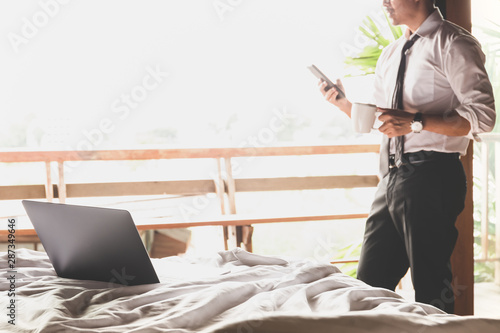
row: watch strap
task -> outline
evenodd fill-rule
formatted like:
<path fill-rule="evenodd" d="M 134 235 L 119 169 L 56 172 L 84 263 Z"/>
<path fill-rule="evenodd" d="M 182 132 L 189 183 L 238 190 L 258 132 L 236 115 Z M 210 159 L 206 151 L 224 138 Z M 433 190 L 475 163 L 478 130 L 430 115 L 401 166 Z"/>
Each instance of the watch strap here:
<path fill-rule="evenodd" d="M 421 112 L 417 112 L 414 117 L 413 122 L 422 122 L 422 114 Z"/>

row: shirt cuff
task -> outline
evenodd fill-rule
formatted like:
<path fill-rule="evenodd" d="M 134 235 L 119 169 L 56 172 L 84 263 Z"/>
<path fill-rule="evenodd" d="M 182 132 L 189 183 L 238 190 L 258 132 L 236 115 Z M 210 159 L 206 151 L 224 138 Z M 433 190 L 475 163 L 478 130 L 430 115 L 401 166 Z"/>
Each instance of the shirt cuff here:
<path fill-rule="evenodd" d="M 480 133 L 479 128 L 479 122 L 476 114 L 473 112 L 467 110 L 459 109 L 454 110 L 458 113 L 458 115 L 465 119 L 469 122 L 470 126 L 470 130 L 466 136 L 465 137 L 469 139 L 474 140 L 478 142 L 482 142 L 478 134 Z"/>

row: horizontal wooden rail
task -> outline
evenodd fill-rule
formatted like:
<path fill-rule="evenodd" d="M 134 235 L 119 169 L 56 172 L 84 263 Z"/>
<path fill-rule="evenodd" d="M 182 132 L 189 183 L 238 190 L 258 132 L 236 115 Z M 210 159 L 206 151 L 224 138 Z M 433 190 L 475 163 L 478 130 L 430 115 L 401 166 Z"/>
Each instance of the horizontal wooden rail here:
<path fill-rule="evenodd" d="M 200 180 L 164 181 L 95 183 L 75 184 L 66 184 L 66 198 L 90 197 L 123 196 L 125 193 L 130 196 L 151 195 L 201 195 L 209 193 L 216 193 L 214 180 Z M 319 176 L 315 177 L 299 177 L 235 179 L 235 187 L 237 192 L 282 191 L 351 188 L 376 187 L 378 182 L 378 176 Z M 16 186 L 0 186 L 0 200 L 43 199 L 46 194 L 44 185 L 20 185 Z M 59 189 L 58 185 L 53 185 L 53 198 L 59 198 Z"/>
<path fill-rule="evenodd" d="M 209 193 L 215 193 L 215 185 L 213 180 L 185 180 L 181 181 L 160 181 L 138 182 L 101 183 L 71 184 L 66 184 L 67 197 L 91 197 L 114 196 L 123 196 L 125 192 L 128 196 L 151 195 L 201 195 Z"/>
<path fill-rule="evenodd" d="M 492 262 L 500 262 L 500 258 L 475 258 L 474 261 L 479 263 Z"/>
<path fill-rule="evenodd" d="M 10 186 L 0 186 L 0 200 L 10 200 L 33 199 L 41 199 L 46 197 L 46 187 L 43 185 L 12 185 Z M 56 190 L 56 185 L 53 185 L 53 189 Z"/>
<path fill-rule="evenodd" d="M 254 224 L 282 223 L 295 222 L 322 221 L 337 220 L 360 219 L 365 218 L 369 215 L 365 213 L 356 213 L 336 214 L 332 213 L 318 214 L 302 214 L 293 215 L 274 215 L 259 216 L 254 214 L 242 215 L 237 214 L 208 217 L 201 219 L 192 219 L 188 221 L 174 220 L 168 220 L 168 218 L 154 218 L 136 219 L 135 222 L 138 230 L 172 229 L 181 228 L 207 226 L 244 226 Z M 36 235 L 35 231 L 30 224 L 19 225 L 16 231 L 16 237 L 21 236 Z M 0 236 L 8 234 L 6 225 L 0 225 Z"/>
<path fill-rule="evenodd" d="M 327 189 L 350 188 L 376 187 L 379 181 L 377 176 L 314 176 L 312 177 L 296 177 L 274 178 L 262 178 L 240 179 L 235 179 L 235 184 L 236 192 L 274 191 L 305 190 Z"/>
<path fill-rule="evenodd" d="M 354 258 L 350 259 L 334 259 L 331 261 L 329 262 L 332 264 L 342 264 L 351 263 L 355 263 L 359 262 L 359 258 Z"/>
<path fill-rule="evenodd" d="M 274 156 L 289 156 L 310 155 L 333 154 L 374 153 L 379 153 L 379 145 L 333 145 L 329 146 L 300 146 L 245 148 L 196 148 L 172 149 L 119 150 L 83 151 L 8 151 L 0 152 L 0 162 L 12 163 L 21 162 L 74 161 L 135 160 L 166 159 L 185 159 L 243 157 Z"/>
<path fill-rule="evenodd" d="M 188 180 L 184 181 L 162 181 L 140 182 L 93 183 L 71 184 L 65 185 L 66 191 L 66 198 L 87 197 L 129 196 L 152 195 L 201 195 L 209 193 L 215 193 L 215 186 L 213 180 Z M 46 198 L 46 187 L 43 185 L 18 185 L 16 186 L 0 186 L 0 200 L 44 199 Z M 60 198 L 59 186 L 54 184 L 52 186 L 53 198 Z"/>
<path fill-rule="evenodd" d="M 296 222 L 321 221 L 337 220 L 356 219 L 366 218 L 369 215 L 365 213 L 358 213 L 354 214 L 313 214 L 309 215 L 305 214 L 301 215 L 295 215 L 285 216 L 281 215 L 277 216 L 268 215 L 264 216 L 250 215 L 238 215 L 240 214 L 218 216 L 211 218 L 204 218 L 201 220 L 192 220 L 184 222 L 180 221 L 176 222 L 171 222 L 147 220 L 140 222 L 137 225 L 138 230 L 160 229 L 179 228 L 203 226 L 243 226 L 255 224 L 281 223 Z"/>

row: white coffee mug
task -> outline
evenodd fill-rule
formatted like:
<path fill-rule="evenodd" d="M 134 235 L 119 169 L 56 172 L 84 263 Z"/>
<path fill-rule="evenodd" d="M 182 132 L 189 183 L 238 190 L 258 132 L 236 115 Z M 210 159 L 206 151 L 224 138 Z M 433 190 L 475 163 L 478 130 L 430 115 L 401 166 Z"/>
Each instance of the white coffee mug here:
<path fill-rule="evenodd" d="M 353 103 L 351 111 L 351 118 L 354 131 L 358 133 L 369 133 L 374 127 L 375 121 L 377 117 L 378 112 L 377 111 L 377 106 L 372 104 L 360 103 Z"/>

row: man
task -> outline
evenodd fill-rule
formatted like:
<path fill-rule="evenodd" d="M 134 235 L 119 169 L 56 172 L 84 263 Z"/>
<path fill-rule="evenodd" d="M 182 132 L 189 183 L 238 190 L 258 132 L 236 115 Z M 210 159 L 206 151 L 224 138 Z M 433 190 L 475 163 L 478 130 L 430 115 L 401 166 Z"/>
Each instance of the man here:
<path fill-rule="evenodd" d="M 381 180 L 367 220 L 363 246 L 358 269 L 358 278 L 371 285 L 394 290 L 410 266 L 416 301 L 434 305 L 452 314 L 454 306 L 450 259 L 457 237 L 455 220 L 463 209 L 466 191 L 466 179 L 459 155 L 465 155 L 469 141 L 481 133 L 491 131 L 495 123 L 495 114 L 492 88 L 484 67 L 484 57 L 479 44 L 467 31 L 443 19 L 433 0 L 385 0 L 383 4 L 393 25 L 406 25 L 404 36 L 385 48 L 377 64 L 374 97 L 381 114 L 378 119 L 384 123 L 379 129 L 385 136 L 381 149 Z M 336 99 L 338 92 L 333 88 L 326 91 L 324 82 L 320 87 L 325 99 L 350 116 L 351 102 L 345 98 Z M 341 82 L 336 81 L 342 90 Z"/>

